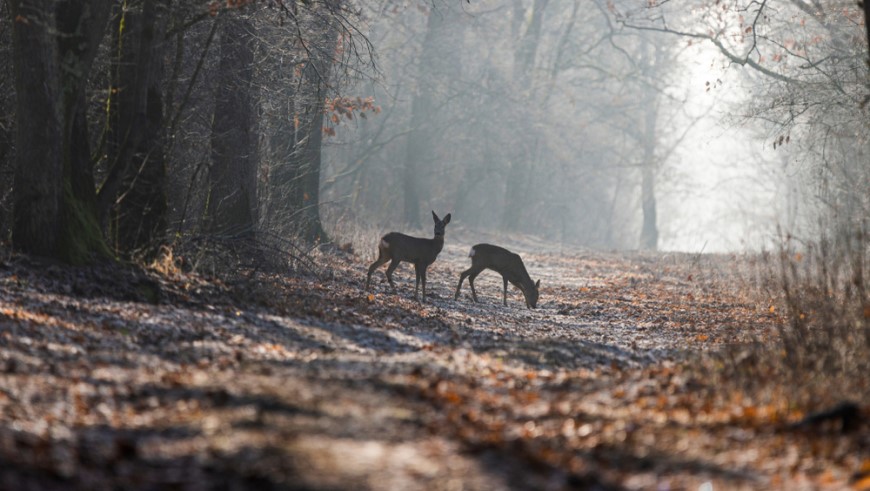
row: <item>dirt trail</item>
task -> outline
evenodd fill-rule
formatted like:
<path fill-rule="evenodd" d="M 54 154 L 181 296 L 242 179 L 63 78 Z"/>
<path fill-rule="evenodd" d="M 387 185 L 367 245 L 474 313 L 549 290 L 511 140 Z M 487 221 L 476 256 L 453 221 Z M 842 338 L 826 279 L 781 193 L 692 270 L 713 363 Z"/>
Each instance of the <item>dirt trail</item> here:
<path fill-rule="evenodd" d="M 408 489 L 691 489 L 708 482 L 733 488 L 765 488 L 794 482 L 795 457 L 786 455 L 764 467 L 747 455 L 753 435 L 739 425 L 741 413 L 730 419 L 703 408 L 717 397 L 679 363 L 691 354 L 767 334 L 773 317 L 740 294 L 737 258 L 549 251 L 530 243 L 506 244 L 522 253 L 531 277 L 543 280 L 539 309 L 526 310 L 520 293 L 511 287 L 507 307 L 501 306 L 501 278 L 486 272 L 476 282 L 482 303 L 472 304 L 468 290 L 455 302 L 452 295 L 460 272 L 467 267 L 468 240 L 450 241 L 429 274 L 430 303 L 413 302 L 413 271 L 408 264 L 397 270 L 398 293 L 390 291 L 380 270 L 372 293 L 363 292 L 366 259 L 339 252 L 318 259 L 332 264 L 332 278 L 260 274 L 226 284 L 189 275 L 159 278 L 40 265 L 13 255 L 0 265 L 0 488 L 13 489 Z M 149 287 L 161 285 L 160 302 L 147 303 Z"/>

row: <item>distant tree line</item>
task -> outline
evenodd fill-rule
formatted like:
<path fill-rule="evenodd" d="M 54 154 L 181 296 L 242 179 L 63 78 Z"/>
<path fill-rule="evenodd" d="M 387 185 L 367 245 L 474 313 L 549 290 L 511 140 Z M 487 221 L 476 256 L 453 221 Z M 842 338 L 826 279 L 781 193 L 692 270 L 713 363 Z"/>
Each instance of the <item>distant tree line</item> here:
<path fill-rule="evenodd" d="M 671 0 L 656 2 L 615 1 L 481 0 L 469 2 L 437 1 L 363 3 L 371 40 L 378 49 L 382 80 L 359 79 L 349 90 L 374 95 L 383 110 L 379 116 L 340 129 L 325 151 L 323 187 L 325 216 L 371 221 L 384 230 L 397 222 L 423 226 L 428 210 L 418 203 L 431 203 L 433 209 L 454 209 L 455 227 L 485 228 L 504 233 L 526 233 L 565 243 L 601 248 L 655 249 L 661 246 L 663 225 L 670 235 L 680 226 L 679 206 L 693 191 L 679 172 L 689 160 L 696 169 L 728 164 L 718 155 L 688 153 L 683 149 L 696 137 L 692 128 L 701 117 L 718 118 L 723 127 L 745 127 L 745 166 L 756 166 L 770 201 L 753 208 L 737 195 L 727 197 L 748 211 L 743 219 L 773 235 L 777 223 L 790 230 L 808 232 L 837 215 L 846 227 L 870 213 L 870 171 L 862 154 L 868 152 L 868 80 L 866 35 L 862 9 L 856 2 Z M 686 76 L 694 65 L 711 74 L 687 87 Z M 768 155 L 750 158 L 751 137 L 761 140 Z M 716 99 L 728 101 L 713 112 L 688 111 Z"/>
<path fill-rule="evenodd" d="M 678 72 L 676 43 L 666 37 L 619 29 L 605 2 L 530 0 L 457 2 L 436 0 L 429 2 L 390 2 L 369 6 L 365 16 L 373 21 L 369 36 L 377 47 L 384 84 L 360 78 L 351 90 L 374 95 L 383 110 L 377 119 L 361 120 L 340 133 L 326 150 L 324 192 L 326 216 L 372 220 L 378 225 L 403 222 L 412 228 L 426 224 L 428 210 L 419 203 L 431 203 L 432 208 L 453 210 L 458 226 L 541 236 L 561 243 L 606 248 L 658 248 L 656 179 L 690 122 L 682 121 L 676 131 L 661 132 L 660 122 L 679 117 L 681 96 L 663 93 Z"/>

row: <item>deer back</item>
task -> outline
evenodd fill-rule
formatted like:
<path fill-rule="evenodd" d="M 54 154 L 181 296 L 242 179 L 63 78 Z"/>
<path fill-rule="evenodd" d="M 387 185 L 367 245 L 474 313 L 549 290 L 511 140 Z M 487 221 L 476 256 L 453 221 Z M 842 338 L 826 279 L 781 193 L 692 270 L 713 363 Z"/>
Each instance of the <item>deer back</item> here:
<path fill-rule="evenodd" d="M 397 232 L 391 232 L 382 237 L 382 244 L 386 244 L 386 249 L 393 259 L 406 262 L 432 264 L 443 247 L 444 241 L 443 236 L 438 236 L 432 239 L 414 237 Z"/>
<path fill-rule="evenodd" d="M 472 265 L 476 268 L 483 268 L 490 269 L 499 273 L 513 283 L 521 283 L 529 285 L 534 284 L 529 275 L 520 256 L 519 255 L 501 247 L 486 243 L 473 246 L 470 254 L 472 261 Z"/>

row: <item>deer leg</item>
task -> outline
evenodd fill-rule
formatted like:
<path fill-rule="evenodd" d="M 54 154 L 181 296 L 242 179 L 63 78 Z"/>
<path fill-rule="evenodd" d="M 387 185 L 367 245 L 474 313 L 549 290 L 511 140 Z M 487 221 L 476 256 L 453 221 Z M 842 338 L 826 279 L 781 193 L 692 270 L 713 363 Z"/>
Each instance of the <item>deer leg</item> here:
<path fill-rule="evenodd" d="M 389 259 L 383 256 L 383 254 L 379 254 L 377 260 L 369 266 L 366 282 L 366 290 L 368 290 L 370 285 L 371 277 L 373 273 L 377 268 L 386 263 Z"/>
<path fill-rule="evenodd" d="M 507 307 L 506 296 L 508 281 L 506 277 L 503 277 L 503 282 L 504 286 L 503 293 L 503 305 Z"/>
<path fill-rule="evenodd" d="M 419 303 L 420 301 L 418 295 L 418 291 L 420 284 L 421 278 L 420 269 L 419 265 L 415 264 L 415 292 L 414 297 Z M 425 298 L 425 293 L 424 296 Z"/>
<path fill-rule="evenodd" d="M 455 294 L 454 300 L 458 300 L 459 295 L 461 290 L 462 284 L 466 277 L 468 277 L 472 270 L 470 269 L 461 273 L 459 283 L 456 289 Z"/>
<path fill-rule="evenodd" d="M 427 271 L 427 267 L 422 265 L 421 269 L 421 273 L 422 291 L 422 300 L 425 304 L 426 300 L 426 287 L 427 279 L 426 275 Z"/>
<path fill-rule="evenodd" d="M 475 303 L 479 302 L 478 301 L 475 288 L 474 285 L 474 280 L 480 272 L 472 272 L 469 277 L 469 283 L 471 287 L 472 292 L 472 296 Z"/>
<path fill-rule="evenodd" d="M 385 273 L 389 283 L 394 290 L 396 289 L 395 283 L 392 278 L 393 273 L 400 263 L 400 261 L 396 259 L 392 259 Z"/>

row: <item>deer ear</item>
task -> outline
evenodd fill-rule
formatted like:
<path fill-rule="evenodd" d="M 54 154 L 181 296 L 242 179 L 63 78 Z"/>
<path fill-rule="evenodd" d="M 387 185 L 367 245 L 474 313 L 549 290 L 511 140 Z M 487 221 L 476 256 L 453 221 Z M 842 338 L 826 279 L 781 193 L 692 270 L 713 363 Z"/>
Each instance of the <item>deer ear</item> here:
<path fill-rule="evenodd" d="M 535 288 L 538 289 L 540 288 L 540 284 L 541 280 L 540 279 L 536 281 Z"/>
<path fill-rule="evenodd" d="M 433 209 L 432 214 L 433 218 L 435 222 L 441 221 L 440 220 L 439 218 Z"/>
<path fill-rule="evenodd" d="M 446 225 L 450 222 L 451 218 L 451 214 L 449 213 L 444 217 L 443 224 Z"/>

